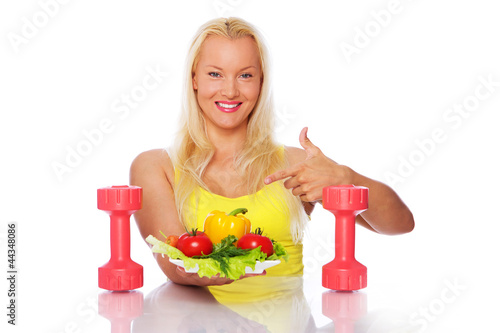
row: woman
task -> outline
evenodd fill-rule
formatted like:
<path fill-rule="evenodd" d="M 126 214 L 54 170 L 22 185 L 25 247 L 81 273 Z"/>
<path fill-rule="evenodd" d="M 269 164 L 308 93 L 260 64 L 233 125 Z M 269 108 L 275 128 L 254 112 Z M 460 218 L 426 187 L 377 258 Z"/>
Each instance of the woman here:
<path fill-rule="evenodd" d="M 412 214 L 393 190 L 383 184 L 363 176 L 325 156 L 307 137 L 307 127 L 298 136 L 303 149 L 278 145 L 273 138 L 273 108 L 270 90 L 269 65 L 266 48 L 259 33 L 247 22 L 235 18 L 211 20 L 200 28 L 191 45 L 187 59 L 181 127 L 176 147 L 168 152 L 164 150 L 153 150 L 142 153 L 133 162 L 131 168 L 131 184 L 143 187 L 143 208 L 134 215 L 143 238 L 151 235 L 161 239 L 160 230 L 167 235 L 183 234 L 185 227 L 197 227 L 202 231 L 204 218 L 213 209 L 228 211 L 244 206 L 253 228 L 259 227 L 286 247 L 290 255 L 290 261 L 268 269 L 267 276 L 295 276 L 303 274 L 301 238 L 305 223 L 316 202 L 321 201 L 322 187 L 341 184 L 353 184 L 369 187 L 370 209 L 358 216 L 357 223 L 376 232 L 386 234 L 398 234 L 411 231 L 414 224 Z M 245 283 L 256 278 L 233 281 L 222 277 L 202 278 L 185 272 L 157 254 L 156 260 L 169 279 L 180 284 L 206 286 Z"/>

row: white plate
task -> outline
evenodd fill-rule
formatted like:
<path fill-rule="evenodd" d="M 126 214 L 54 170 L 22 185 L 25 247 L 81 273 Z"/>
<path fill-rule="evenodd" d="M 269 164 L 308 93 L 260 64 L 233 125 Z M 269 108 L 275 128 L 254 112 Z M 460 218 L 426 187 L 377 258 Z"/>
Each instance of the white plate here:
<path fill-rule="evenodd" d="M 267 260 L 263 262 L 257 261 L 254 269 L 252 271 L 252 268 L 248 266 L 245 269 L 245 273 L 248 274 L 260 274 L 266 269 L 272 267 L 281 263 L 281 261 L 279 260 Z M 173 259 L 169 258 L 169 261 L 176 265 L 184 268 L 184 264 L 182 260 L 178 259 Z M 198 263 L 194 268 L 185 271 L 189 273 L 194 273 L 198 272 L 199 266 L 198 268 Z"/>

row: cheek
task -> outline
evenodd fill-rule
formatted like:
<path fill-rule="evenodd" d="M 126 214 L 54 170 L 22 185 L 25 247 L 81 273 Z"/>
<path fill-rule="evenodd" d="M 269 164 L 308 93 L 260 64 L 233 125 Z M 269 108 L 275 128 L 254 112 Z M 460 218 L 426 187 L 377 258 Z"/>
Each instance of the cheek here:
<path fill-rule="evenodd" d="M 256 82 L 244 87 L 244 93 L 247 99 L 250 100 L 254 100 L 256 101 L 260 94 L 260 83 Z"/>
<path fill-rule="evenodd" d="M 220 88 L 219 88 L 217 83 L 209 80 L 205 80 L 207 81 L 198 81 L 198 91 L 197 91 L 199 99 L 203 99 L 212 98 L 217 92 Z"/>

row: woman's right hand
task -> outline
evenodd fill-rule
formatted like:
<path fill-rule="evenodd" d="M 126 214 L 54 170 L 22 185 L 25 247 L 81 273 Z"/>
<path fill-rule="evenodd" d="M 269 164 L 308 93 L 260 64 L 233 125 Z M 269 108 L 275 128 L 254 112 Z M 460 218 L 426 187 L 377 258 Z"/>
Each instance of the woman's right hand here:
<path fill-rule="evenodd" d="M 212 277 L 201 277 L 195 273 L 187 273 L 183 267 L 176 266 L 174 274 L 179 277 L 179 280 L 175 279 L 172 279 L 172 281 L 180 284 L 184 284 L 200 286 L 217 286 L 229 284 L 236 281 L 225 277 L 220 277 L 220 273 Z M 262 274 L 247 274 L 240 277 L 242 279 L 251 277 L 267 275 L 265 270 Z M 173 277 L 172 274 L 169 275 Z"/>
<path fill-rule="evenodd" d="M 234 280 L 229 279 L 225 277 L 222 277 L 218 274 L 212 277 L 199 277 L 198 274 L 188 273 L 183 268 L 178 266 L 176 269 L 176 274 L 184 280 L 182 281 L 191 282 L 190 284 L 200 286 L 218 286 L 232 283 Z"/>

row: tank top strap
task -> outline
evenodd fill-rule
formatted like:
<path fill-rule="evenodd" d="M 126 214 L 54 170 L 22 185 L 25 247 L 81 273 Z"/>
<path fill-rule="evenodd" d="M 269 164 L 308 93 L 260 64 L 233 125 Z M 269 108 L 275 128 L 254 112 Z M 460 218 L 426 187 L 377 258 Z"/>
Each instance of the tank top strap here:
<path fill-rule="evenodd" d="M 177 170 L 179 169 L 174 166 L 176 165 L 173 165 L 174 171 L 174 185 L 177 185 L 179 181 L 180 175 L 179 171 Z"/>

